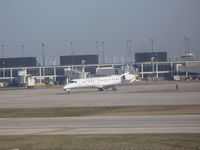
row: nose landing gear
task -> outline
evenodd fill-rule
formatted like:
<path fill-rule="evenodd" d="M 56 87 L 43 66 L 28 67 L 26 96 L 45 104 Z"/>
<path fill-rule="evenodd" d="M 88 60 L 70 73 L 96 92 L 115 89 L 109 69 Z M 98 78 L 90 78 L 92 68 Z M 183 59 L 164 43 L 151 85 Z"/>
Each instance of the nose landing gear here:
<path fill-rule="evenodd" d="M 69 89 L 65 89 L 63 90 L 67 93 L 65 94 L 71 94 L 71 90 Z"/>

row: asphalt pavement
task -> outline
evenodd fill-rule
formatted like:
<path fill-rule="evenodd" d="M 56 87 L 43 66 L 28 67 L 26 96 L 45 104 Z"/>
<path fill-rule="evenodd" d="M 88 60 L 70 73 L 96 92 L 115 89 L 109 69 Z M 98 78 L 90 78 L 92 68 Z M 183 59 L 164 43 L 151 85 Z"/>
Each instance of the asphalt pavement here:
<path fill-rule="evenodd" d="M 129 86 L 121 86 L 117 87 L 118 91 L 106 90 L 101 92 L 94 88 L 80 89 L 74 89 L 71 94 L 67 94 L 63 91 L 62 87 L 58 88 L 31 89 L 11 90 L 0 90 L 0 108 L 27 108 L 50 107 L 85 107 L 92 106 L 90 107 L 107 106 L 127 106 L 150 105 L 200 105 L 200 82 L 185 82 L 179 84 L 179 89 L 180 90 L 176 91 L 176 82 L 166 82 L 146 83 L 135 83 Z"/>
<path fill-rule="evenodd" d="M 142 82 L 127 86 L 119 86 L 117 91 L 108 90 L 100 92 L 96 89 L 89 88 L 85 89 L 76 89 L 72 91 L 72 94 L 67 94 L 63 91 L 62 87 L 58 88 L 15 89 L 0 89 L 0 109 L 25 108 L 33 108 L 64 107 L 84 107 L 93 106 L 97 107 L 104 106 L 132 106 L 165 105 L 200 105 L 200 82 L 180 82 L 178 92 L 176 89 L 176 82 L 157 82 L 153 83 L 149 82 Z M 200 133 L 200 115 L 172 115 L 168 116 L 163 115 L 159 116 L 113 116 L 91 117 L 73 117 L 51 118 L 0 118 L 0 136 L 7 135 L 49 135 L 82 134 L 119 134 L 142 133 Z"/>
<path fill-rule="evenodd" d="M 52 135 L 89 134 L 115 134 L 138 133 L 200 133 L 200 115 L 164 115 L 162 116 L 113 116 L 91 117 L 72 117 L 50 118 L 34 118 L 12 119 L 14 118 L 6 119 L 0 119 L 0 135 Z"/>

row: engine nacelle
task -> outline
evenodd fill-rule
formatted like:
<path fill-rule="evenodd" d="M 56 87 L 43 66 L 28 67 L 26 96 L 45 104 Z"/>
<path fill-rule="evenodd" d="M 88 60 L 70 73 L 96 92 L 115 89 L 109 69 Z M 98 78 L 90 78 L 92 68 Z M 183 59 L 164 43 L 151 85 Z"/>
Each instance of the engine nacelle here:
<path fill-rule="evenodd" d="M 126 76 L 124 74 L 121 78 L 122 82 L 124 80 L 126 80 Z"/>
<path fill-rule="evenodd" d="M 136 76 L 131 74 L 125 74 L 121 76 L 121 79 L 122 83 L 131 82 L 135 81 L 136 80 Z"/>

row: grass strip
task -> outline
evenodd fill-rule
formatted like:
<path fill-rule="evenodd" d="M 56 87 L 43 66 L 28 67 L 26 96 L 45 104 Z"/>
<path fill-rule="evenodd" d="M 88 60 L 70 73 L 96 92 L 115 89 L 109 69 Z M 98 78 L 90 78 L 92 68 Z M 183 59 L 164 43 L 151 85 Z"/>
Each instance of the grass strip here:
<path fill-rule="evenodd" d="M 127 135 L 73 135 L 51 136 L 4 136 L 0 137 L 0 150 L 16 149 L 23 150 L 23 149 L 28 150 L 66 150 L 200 150 L 200 134 L 129 134 Z"/>
<path fill-rule="evenodd" d="M 191 105 L 192 106 L 185 106 L 179 105 L 181 106 L 133 106 L 113 107 L 75 107 L 55 108 L 41 108 L 11 109 L 0 109 L 0 118 L 19 118 L 46 117 L 72 117 L 91 116 L 121 116 L 152 115 L 189 115 L 200 114 L 200 107 L 199 105 L 195 106 Z"/>

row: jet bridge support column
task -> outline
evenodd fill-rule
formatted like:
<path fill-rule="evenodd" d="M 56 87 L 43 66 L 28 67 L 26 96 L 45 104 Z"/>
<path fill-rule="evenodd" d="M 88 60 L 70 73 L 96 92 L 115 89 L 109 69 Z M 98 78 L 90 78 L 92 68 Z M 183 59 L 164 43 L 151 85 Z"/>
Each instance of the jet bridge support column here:
<path fill-rule="evenodd" d="M 170 69 L 171 73 L 171 78 L 173 78 L 173 63 L 171 61 L 171 71 Z"/>
<path fill-rule="evenodd" d="M 12 68 L 10 70 L 10 82 L 12 86 L 12 79 L 13 75 Z"/>
<path fill-rule="evenodd" d="M 141 69 L 142 79 L 144 78 L 143 69 L 143 64 L 144 66 L 143 62 L 141 65 Z"/>
<path fill-rule="evenodd" d="M 186 61 L 186 78 L 188 78 L 188 71 L 187 67 L 188 65 L 188 61 Z"/>
<path fill-rule="evenodd" d="M 40 82 L 41 84 L 41 79 L 42 75 L 41 66 L 39 69 L 40 78 Z"/>
<path fill-rule="evenodd" d="M 157 80 L 159 75 L 158 74 L 158 62 L 156 62 L 156 76 Z"/>
<path fill-rule="evenodd" d="M 54 81 L 56 81 L 56 67 L 54 65 Z"/>

